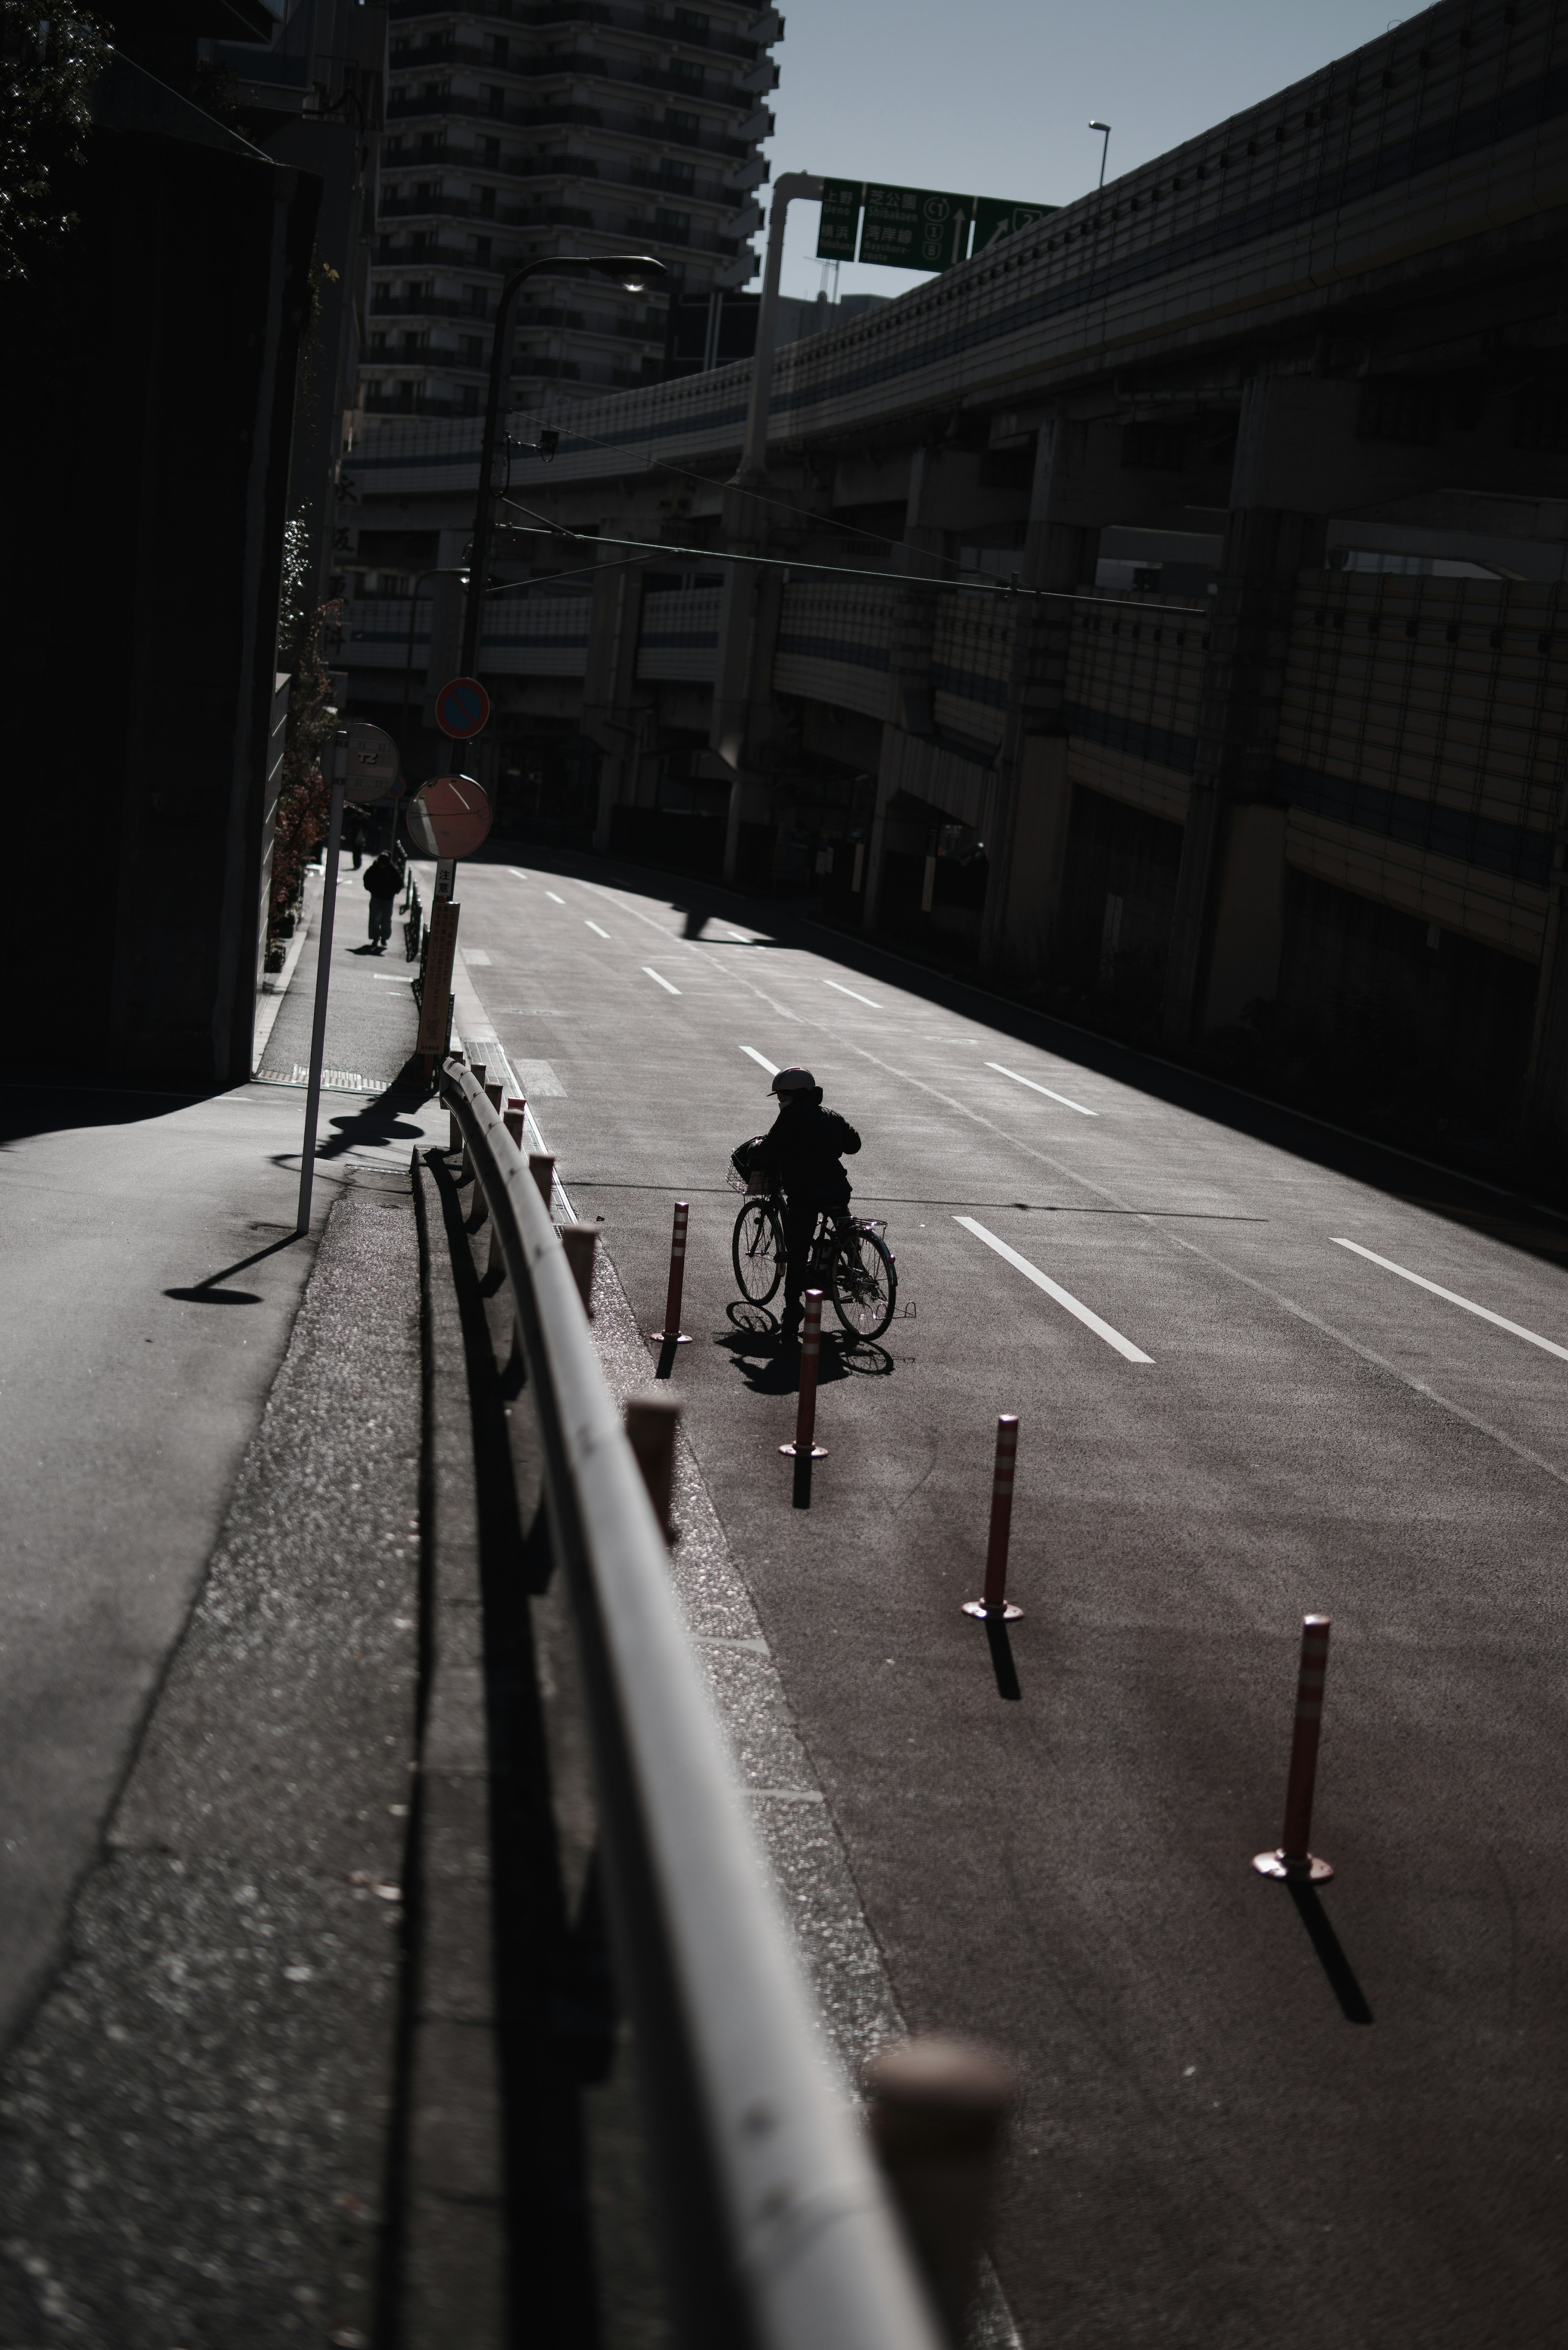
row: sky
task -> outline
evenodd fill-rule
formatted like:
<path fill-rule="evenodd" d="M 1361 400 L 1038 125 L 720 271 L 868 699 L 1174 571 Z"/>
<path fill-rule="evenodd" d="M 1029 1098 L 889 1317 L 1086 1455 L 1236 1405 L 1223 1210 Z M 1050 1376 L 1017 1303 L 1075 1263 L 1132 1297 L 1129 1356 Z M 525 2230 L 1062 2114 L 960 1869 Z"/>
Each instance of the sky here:
<path fill-rule="evenodd" d="M 1096 187 L 1103 140 L 1085 127 L 1092 117 L 1112 124 L 1106 183 L 1386 30 L 1390 0 L 779 0 L 787 29 L 776 51 L 782 83 L 769 99 L 778 128 L 767 149 L 774 178 L 789 171 L 992 196 L 1012 203 L 1067 203 Z M 815 253 L 818 206 L 790 206 L 783 282 L 784 293 L 813 297 L 825 281 Z M 922 281 L 916 272 L 844 263 L 837 291 L 899 294 Z"/>

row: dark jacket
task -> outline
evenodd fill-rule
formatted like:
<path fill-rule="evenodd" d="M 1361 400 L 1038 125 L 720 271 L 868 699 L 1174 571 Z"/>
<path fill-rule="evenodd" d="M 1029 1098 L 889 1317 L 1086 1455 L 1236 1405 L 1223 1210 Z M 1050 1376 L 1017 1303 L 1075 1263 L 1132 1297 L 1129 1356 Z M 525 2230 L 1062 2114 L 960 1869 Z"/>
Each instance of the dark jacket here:
<path fill-rule="evenodd" d="M 776 1177 L 788 1199 L 819 1206 L 847 1204 L 851 1189 L 840 1158 L 859 1152 L 862 1139 L 842 1116 L 822 1107 L 820 1089 L 814 1096 L 798 1096 L 783 1105 L 773 1127 L 752 1153 L 752 1165 Z"/>
<path fill-rule="evenodd" d="M 404 877 L 394 861 L 383 853 L 377 858 L 364 876 L 364 886 L 373 898 L 393 898 L 404 888 Z"/>

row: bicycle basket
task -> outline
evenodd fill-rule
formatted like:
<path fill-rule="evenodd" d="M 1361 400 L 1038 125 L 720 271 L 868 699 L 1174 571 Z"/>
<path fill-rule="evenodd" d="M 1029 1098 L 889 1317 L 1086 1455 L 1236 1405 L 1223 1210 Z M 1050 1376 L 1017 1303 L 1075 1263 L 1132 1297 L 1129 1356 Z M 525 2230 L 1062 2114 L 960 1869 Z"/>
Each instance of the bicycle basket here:
<path fill-rule="evenodd" d="M 743 1194 L 749 1190 L 748 1180 L 731 1164 L 726 1170 L 726 1180 L 728 1189 L 732 1192 Z"/>

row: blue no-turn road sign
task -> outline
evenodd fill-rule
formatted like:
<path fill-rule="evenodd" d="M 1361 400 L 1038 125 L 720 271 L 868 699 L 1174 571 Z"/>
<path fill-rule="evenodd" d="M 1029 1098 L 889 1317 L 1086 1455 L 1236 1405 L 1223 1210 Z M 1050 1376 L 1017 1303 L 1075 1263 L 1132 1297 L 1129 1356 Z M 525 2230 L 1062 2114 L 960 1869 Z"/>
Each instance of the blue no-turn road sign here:
<path fill-rule="evenodd" d="M 487 691 L 476 679 L 460 676 L 442 687 L 435 698 L 435 714 L 439 727 L 450 738 L 462 741 L 471 740 L 481 733 L 489 720 L 491 706 Z"/>

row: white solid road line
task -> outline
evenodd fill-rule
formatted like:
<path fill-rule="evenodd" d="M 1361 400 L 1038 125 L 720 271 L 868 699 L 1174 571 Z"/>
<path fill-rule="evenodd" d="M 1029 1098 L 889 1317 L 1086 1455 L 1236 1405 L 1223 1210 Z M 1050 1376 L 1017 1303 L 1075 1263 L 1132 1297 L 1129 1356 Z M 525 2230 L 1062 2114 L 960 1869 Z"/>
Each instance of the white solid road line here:
<path fill-rule="evenodd" d="M 673 995 L 680 995 L 682 992 L 650 966 L 642 966 L 643 971 L 659 985 Z"/>
<path fill-rule="evenodd" d="M 986 1066 L 1085 1116 L 1096 1117 L 1098 1113 L 1000 1064 L 987 1061 Z"/>
<path fill-rule="evenodd" d="M 1347 1238 L 1330 1236 L 1334 1244 L 1344 1247 L 1417 1286 L 1465 1310 L 1554 1356 L 1568 1362 L 1568 1348 L 1538 1334 L 1457 1293 L 1444 1287 Z"/>
<path fill-rule="evenodd" d="M 603 940 L 610 941 L 610 934 L 591 920 L 586 920 L 586 925 Z"/>
<path fill-rule="evenodd" d="M 971 1217 L 961 1216 L 954 1220 L 999 1254 L 1130 1362 L 1149 1365 L 1153 1359 L 1012 1248 Z"/>
<path fill-rule="evenodd" d="M 865 997 L 853 989 L 828 979 L 824 979 L 824 984 L 851 997 L 870 1008 L 880 1009 L 881 1005 L 870 999 Z"/>
<path fill-rule="evenodd" d="M 778 1066 L 767 1059 L 756 1049 L 748 1045 L 742 1045 L 739 1048 L 772 1076 L 778 1073 Z"/>
<path fill-rule="evenodd" d="M 552 890 L 546 890 L 545 895 L 559 905 L 564 905 L 566 901 L 556 893 Z"/>

